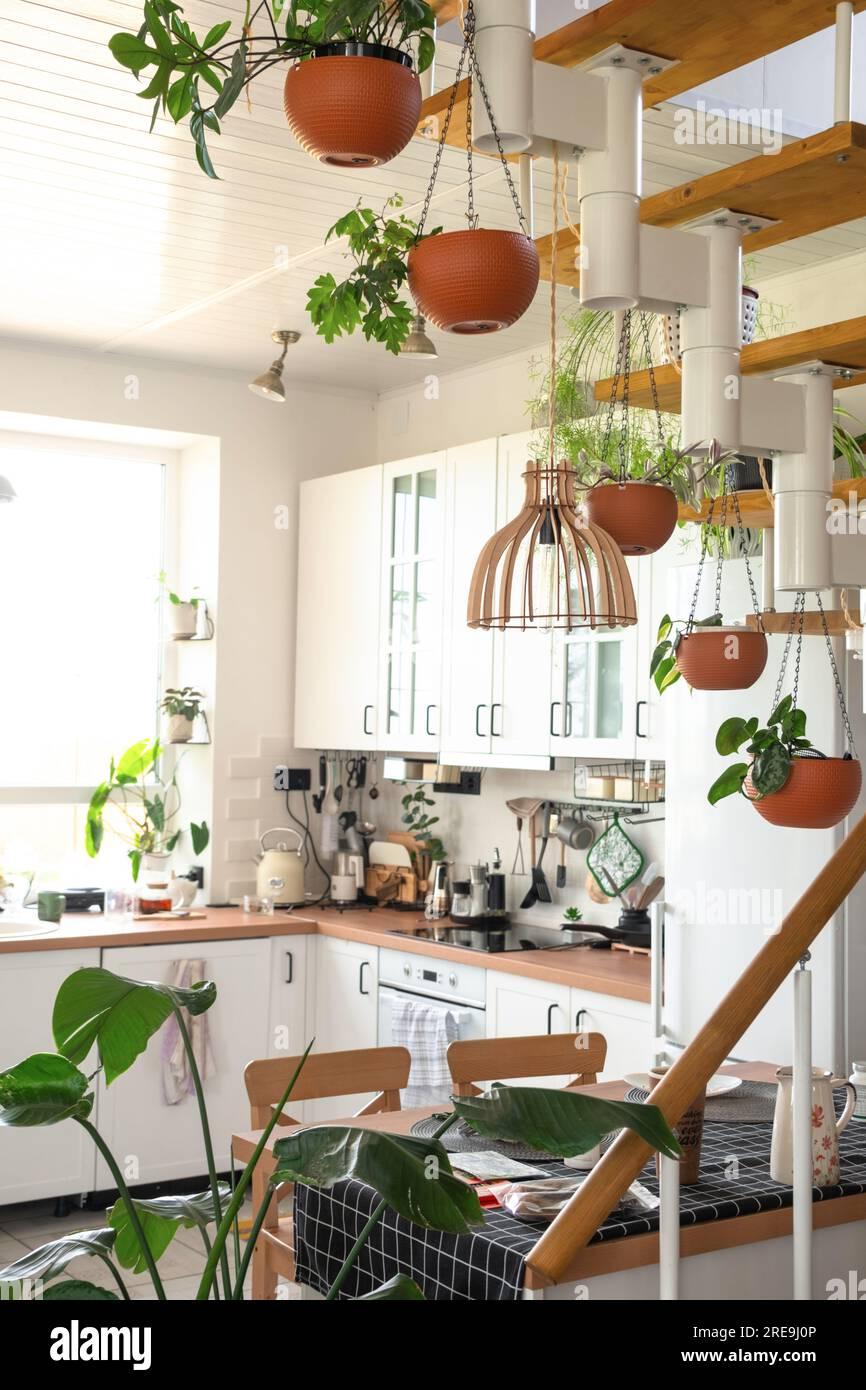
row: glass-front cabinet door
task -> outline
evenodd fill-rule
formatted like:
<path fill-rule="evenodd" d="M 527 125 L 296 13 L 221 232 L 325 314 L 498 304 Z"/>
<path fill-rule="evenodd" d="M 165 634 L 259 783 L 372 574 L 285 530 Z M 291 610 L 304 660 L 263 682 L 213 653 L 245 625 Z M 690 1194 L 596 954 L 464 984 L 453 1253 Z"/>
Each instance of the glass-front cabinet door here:
<path fill-rule="evenodd" d="M 552 755 L 583 757 L 604 755 L 625 758 L 635 757 L 637 678 L 637 627 L 594 631 L 588 628 L 555 635 L 554 677 L 549 729 Z"/>
<path fill-rule="evenodd" d="M 445 471 L 445 453 L 438 453 L 384 466 L 383 597 L 381 662 L 380 745 L 383 749 L 416 753 L 434 753 L 438 751 L 441 719 L 441 660 L 443 576 L 442 572 Z"/>

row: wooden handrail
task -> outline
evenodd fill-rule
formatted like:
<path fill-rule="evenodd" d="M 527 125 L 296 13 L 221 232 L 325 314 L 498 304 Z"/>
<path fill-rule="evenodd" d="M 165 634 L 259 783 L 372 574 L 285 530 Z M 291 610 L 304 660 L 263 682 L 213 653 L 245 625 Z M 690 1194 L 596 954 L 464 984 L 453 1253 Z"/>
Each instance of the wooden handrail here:
<path fill-rule="evenodd" d="M 866 871 L 866 815 L 856 825 L 723 1000 L 653 1093 L 651 1097 L 673 1127 L 791 972 Z M 526 1264 L 539 1279 L 555 1284 L 561 1280 L 576 1252 L 585 1246 L 632 1183 L 652 1153 L 652 1148 L 631 1131 L 623 1131 L 578 1191 L 529 1253 Z"/>

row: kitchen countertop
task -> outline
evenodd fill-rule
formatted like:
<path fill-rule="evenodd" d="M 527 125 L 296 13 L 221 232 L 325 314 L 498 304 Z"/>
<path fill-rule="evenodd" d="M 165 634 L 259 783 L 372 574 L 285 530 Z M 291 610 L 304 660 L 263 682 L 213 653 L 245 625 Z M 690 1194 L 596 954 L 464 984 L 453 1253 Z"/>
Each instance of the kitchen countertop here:
<path fill-rule="evenodd" d="M 58 950 L 93 949 L 229 939 L 248 939 L 319 934 L 428 956 L 645 1003 L 650 1001 L 650 958 L 619 952 L 579 947 L 569 951 L 544 950 L 487 954 L 413 938 L 409 933 L 422 917 L 385 909 L 354 909 L 343 911 L 312 906 L 289 914 L 250 915 L 237 908 L 207 909 L 204 916 L 173 920 L 106 922 L 101 914 L 65 914 L 56 932 L 46 935 L 0 941 L 0 955 Z M 395 930 L 406 933 L 401 939 L 392 934 Z"/>

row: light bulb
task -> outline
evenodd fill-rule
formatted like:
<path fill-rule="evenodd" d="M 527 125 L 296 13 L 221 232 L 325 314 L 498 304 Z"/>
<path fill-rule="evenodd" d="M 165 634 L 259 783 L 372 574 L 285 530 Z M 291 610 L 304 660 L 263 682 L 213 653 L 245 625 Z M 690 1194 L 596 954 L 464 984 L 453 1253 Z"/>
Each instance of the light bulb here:
<path fill-rule="evenodd" d="M 560 568 L 560 553 L 551 512 L 548 509 L 540 529 L 534 555 L 533 574 L 533 606 L 536 617 L 536 626 L 541 630 L 549 630 L 555 627 L 559 612 Z"/>

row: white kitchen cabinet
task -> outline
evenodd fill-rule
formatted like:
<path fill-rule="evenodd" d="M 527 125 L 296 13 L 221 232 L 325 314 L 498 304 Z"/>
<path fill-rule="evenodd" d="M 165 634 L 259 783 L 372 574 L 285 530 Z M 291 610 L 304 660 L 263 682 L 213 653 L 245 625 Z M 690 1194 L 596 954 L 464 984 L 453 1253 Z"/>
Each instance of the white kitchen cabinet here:
<path fill-rule="evenodd" d="M 379 716 L 376 746 L 383 750 L 436 755 L 441 735 L 442 676 L 441 671 L 444 581 L 443 546 L 446 493 L 446 455 L 442 452 L 386 465 L 383 470 L 382 535 L 382 563 L 379 652 Z M 357 621 L 360 610 L 351 594 L 351 609 Z"/>
<path fill-rule="evenodd" d="M 250 1128 L 250 1111 L 243 1078 L 247 1062 L 270 1055 L 268 1008 L 270 996 L 271 943 L 267 938 L 105 949 L 101 955 L 104 967 L 132 979 L 173 983 L 180 962 L 190 959 L 203 961 L 201 977 L 216 982 L 217 1000 L 205 1015 L 210 1061 L 204 1084 L 218 1171 L 229 1169 L 231 1133 Z M 206 1172 L 198 1112 L 193 1094 L 174 1106 L 166 1102 L 163 1084 L 163 1051 L 171 1024 L 170 1019 L 151 1041 L 130 1069 L 107 1087 L 100 1076 L 98 1101 L 100 1131 L 132 1184 L 197 1176 Z M 110 1175 L 100 1159 L 96 1185 L 111 1186 Z"/>
<path fill-rule="evenodd" d="M 378 1036 L 378 948 L 334 937 L 320 936 L 315 939 L 315 1014 L 314 1019 L 315 1053 L 376 1048 Z M 318 1120 L 344 1117 L 358 1111 L 372 1096 L 339 1097 L 307 1103 L 307 1118 Z"/>
<path fill-rule="evenodd" d="M 302 483 L 300 491 L 299 549 L 294 746 L 306 749 L 376 749 L 382 720 L 379 704 L 379 655 L 378 626 L 380 607 L 382 504 L 382 468 L 376 465 Z"/>
<path fill-rule="evenodd" d="M 315 937 L 298 936 L 274 937 L 270 944 L 270 988 L 268 1018 L 269 1035 L 266 1056 L 299 1056 L 304 1052 L 312 1036 L 312 1026 L 308 1019 L 308 988 L 311 983 L 307 962 L 315 947 Z"/>
<path fill-rule="evenodd" d="M 510 1037 L 565 1033 L 571 1031 L 571 1001 L 568 987 L 522 977 L 496 970 L 487 970 L 487 1031 L 489 1037 Z M 564 1076 L 548 1078 L 528 1078 L 520 1080 L 520 1084 L 556 1087 L 566 1084 L 569 1078 Z M 518 1078 L 494 1077 L 483 1079 L 489 1081 L 518 1081 Z"/>
<path fill-rule="evenodd" d="M 665 699 L 659 693 L 650 675 L 650 668 L 659 626 L 666 610 L 666 577 L 670 551 L 680 543 L 678 531 L 663 550 L 639 562 L 638 611 L 639 615 L 638 634 L 635 729 L 636 732 L 635 755 L 638 759 L 664 760 L 666 755 L 665 738 L 665 716 L 671 705 L 669 696 Z"/>
<path fill-rule="evenodd" d="M 650 1006 L 636 1001 L 575 989 L 571 989 L 569 1030 L 577 1032 L 597 1032 L 604 1035 L 608 1045 L 604 1070 L 600 1075 L 603 1080 L 617 1080 L 632 1072 L 646 1071 L 653 1062 L 653 1045 Z"/>
<path fill-rule="evenodd" d="M 0 963 L 0 1070 L 7 1069 L 36 1053 L 55 1051 L 51 1022 L 55 997 L 62 982 L 77 969 L 99 966 L 99 950 L 48 951 L 4 954 Z M 84 1193 L 95 1187 L 96 1155 L 93 1143 L 79 1125 L 69 1122 L 50 1128 L 17 1129 L 0 1127 L 0 1205 Z M 81 1066 L 87 1074 L 95 1068 L 91 1058 Z M 98 1122 L 96 1111 L 90 1118 Z"/>

